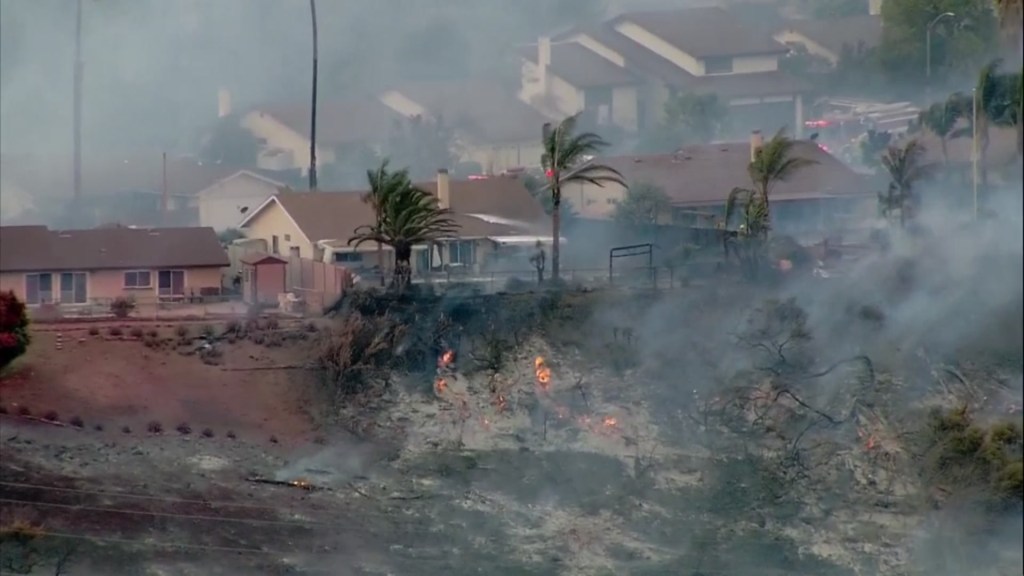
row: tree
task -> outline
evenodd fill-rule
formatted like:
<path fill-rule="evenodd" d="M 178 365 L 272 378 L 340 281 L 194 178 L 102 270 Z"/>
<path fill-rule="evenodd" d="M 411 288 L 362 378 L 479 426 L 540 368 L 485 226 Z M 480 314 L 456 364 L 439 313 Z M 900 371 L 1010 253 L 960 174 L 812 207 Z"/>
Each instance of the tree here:
<path fill-rule="evenodd" d="M 671 208 L 671 201 L 662 189 L 649 183 L 640 183 L 627 191 L 623 200 L 617 204 L 613 216 L 614 220 L 620 224 L 633 227 L 642 227 L 656 225 L 660 215 L 666 214 Z"/>
<path fill-rule="evenodd" d="M 888 131 L 876 131 L 869 128 L 861 139 L 859 145 L 861 157 L 861 161 L 864 166 L 874 169 L 879 165 L 879 157 L 888 147 L 892 141 L 892 133 Z"/>
<path fill-rule="evenodd" d="M 413 179 L 423 180 L 432 178 L 439 168 L 452 168 L 458 160 L 453 152 L 455 144 L 455 133 L 445 122 L 443 117 L 426 117 L 417 115 L 403 120 L 396 120 L 385 147 L 387 155 L 395 160 L 398 164 L 406 166 Z"/>
<path fill-rule="evenodd" d="M 928 129 L 940 139 L 941 150 L 943 158 L 943 164 L 948 166 L 948 139 L 953 136 L 962 113 L 961 107 L 957 102 L 958 95 L 954 95 L 945 101 L 935 103 L 919 114 L 919 123 Z"/>
<path fill-rule="evenodd" d="M 367 172 L 371 189 L 366 196 L 366 200 L 374 209 L 375 223 L 357 227 L 348 242 L 352 246 L 357 247 L 367 242 L 377 242 L 380 256 L 383 244 L 391 247 L 394 252 L 395 262 L 393 285 L 397 290 L 404 290 L 411 281 L 411 259 L 413 246 L 434 243 L 440 239 L 454 235 L 459 228 L 444 209 L 439 207 L 435 196 L 414 186 L 407 170 L 389 171 L 385 160 L 377 170 Z"/>
<path fill-rule="evenodd" d="M 879 193 L 879 202 L 882 214 L 888 218 L 895 212 L 899 212 L 899 221 L 901 228 L 905 226 L 907 218 L 912 215 L 916 200 L 913 191 L 916 184 L 930 174 L 933 166 L 924 162 L 926 148 L 916 139 L 911 139 L 902 146 L 890 146 L 881 159 L 882 164 L 889 176 L 890 182 L 886 193 Z"/>
<path fill-rule="evenodd" d="M 607 147 L 608 143 L 595 133 L 587 132 L 575 134 L 578 114 L 565 119 L 554 129 L 550 123 L 545 123 L 542 128 L 542 166 L 547 174 L 552 203 L 552 243 L 551 276 L 556 281 L 560 279 L 560 236 L 562 199 L 561 188 L 563 184 L 575 182 L 587 183 L 602 187 L 607 183 L 614 183 L 626 187 L 621 174 L 611 167 L 591 161 L 591 157 Z"/>
<path fill-rule="evenodd" d="M 932 51 L 931 72 L 933 80 L 940 80 L 955 71 L 968 74 L 980 63 L 992 56 L 995 45 L 997 23 L 990 0 L 902 0 L 883 3 L 881 14 L 883 25 L 882 40 L 878 48 L 879 65 L 888 78 L 908 86 L 916 86 L 925 80 L 927 27 L 941 14 L 951 11 L 956 17 L 942 19 L 933 26 L 931 37 Z"/>
<path fill-rule="evenodd" d="M 30 335 L 28 331 L 29 321 L 26 312 L 25 304 L 11 291 L 0 292 L 0 369 L 4 368 L 26 351 L 30 341 Z"/>
<path fill-rule="evenodd" d="M 815 19 L 833 19 L 868 14 L 868 3 L 860 0 L 802 0 L 800 6 L 801 10 L 809 14 Z"/>
<path fill-rule="evenodd" d="M 719 99 L 716 94 L 710 93 L 701 94 L 689 92 L 672 95 L 664 104 L 664 120 L 653 132 L 647 135 L 639 145 L 642 152 L 668 152 L 673 151 L 686 144 L 701 143 L 709 143 L 719 136 L 724 127 L 728 112 L 728 106 Z"/>
<path fill-rule="evenodd" d="M 219 119 L 217 123 L 201 145 L 199 156 L 202 161 L 208 163 L 220 163 L 233 166 L 248 167 L 257 165 L 261 146 L 258 140 L 245 128 L 240 124 L 240 118 L 236 115 L 229 115 Z"/>
<path fill-rule="evenodd" d="M 784 129 L 780 129 L 769 141 L 764 143 L 755 153 L 754 160 L 748 165 L 748 173 L 754 186 L 754 190 L 761 196 L 761 200 L 764 204 L 764 208 L 770 221 L 770 193 L 776 184 L 786 180 L 799 170 L 818 163 L 812 159 L 794 156 L 793 151 L 797 143 L 785 135 Z"/>

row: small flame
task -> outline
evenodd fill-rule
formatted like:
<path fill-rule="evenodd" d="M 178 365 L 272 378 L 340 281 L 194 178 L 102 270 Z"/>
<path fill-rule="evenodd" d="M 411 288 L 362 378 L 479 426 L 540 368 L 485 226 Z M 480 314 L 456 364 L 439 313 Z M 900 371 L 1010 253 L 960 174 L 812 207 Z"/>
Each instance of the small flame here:
<path fill-rule="evenodd" d="M 547 366 L 543 357 L 539 356 L 535 360 L 535 372 L 537 381 L 543 390 L 547 390 L 551 381 L 551 370 Z"/>
<path fill-rule="evenodd" d="M 602 423 L 606 428 L 612 428 L 616 427 L 618 423 L 616 418 L 609 416 L 604 416 Z"/>
<path fill-rule="evenodd" d="M 496 407 L 499 412 L 503 412 L 507 407 L 507 400 L 504 395 L 498 394 L 495 399 L 494 403 Z"/>
<path fill-rule="evenodd" d="M 455 358 L 455 354 L 453 350 L 446 350 L 439 358 L 438 363 L 439 367 L 446 367 L 450 365 L 454 362 Z"/>
<path fill-rule="evenodd" d="M 289 482 L 290 485 L 303 489 L 308 490 L 312 489 L 312 485 L 304 479 L 297 479 Z"/>
<path fill-rule="evenodd" d="M 448 388 L 448 384 L 444 378 L 438 377 L 435 381 L 434 386 L 434 390 L 436 395 L 442 395 Z"/>

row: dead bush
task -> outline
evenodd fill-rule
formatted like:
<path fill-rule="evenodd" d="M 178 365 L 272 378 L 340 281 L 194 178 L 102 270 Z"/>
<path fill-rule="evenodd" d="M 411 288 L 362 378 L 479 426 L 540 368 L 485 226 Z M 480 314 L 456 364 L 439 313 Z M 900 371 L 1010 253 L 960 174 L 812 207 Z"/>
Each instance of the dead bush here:
<path fill-rule="evenodd" d="M 279 320 L 275 317 L 271 316 L 266 319 L 264 325 L 266 330 L 275 330 L 279 329 L 280 325 Z"/>
<path fill-rule="evenodd" d="M 88 334 L 92 336 L 96 336 L 99 335 L 100 331 L 98 327 L 93 326 L 89 328 L 88 333 Z"/>
<path fill-rule="evenodd" d="M 6 406 L 4 405 L 0 405 L 0 415 L 3 415 L 8 413 L 8 410 Z"/>
<path fill-rule="evenodd" d="M 133 338 L 141 339 L 143 337 L 144 333 L 143 329 L 138 326 L 134 326 L 129 330 L 129 335 Z"/>
<path fill-rule="evenodd" d="M 387 315 L 380 317 L 367 317 L 357 312 L 352 312 L 344 317 L 337 326 L 328 331 L 321 332 L 315 357 L 317 366 L 321 371 L 325 387 L 336 403 L 346 396 L 367 391 L 372 388 L 371 380 L 393 362 L 396 343 L 405 334 L 406 325 L 396 321 Z"/>
<path fill-rule="evenodd" d="M 155 421 L 150 421 L 147 425 L 147 431 L 154 434 L 159 434 L 163 432 L 162 424 L 158 421 L 154 420 Z"/>
<path fill-rule="evenodd" d="M 105 429 L 103 425 L 98 423 L 94 425 L 94 430 L 98 432 L 102 432 Z"/>
<path fill-rule="evenodd" d="M 202 436 L 206 438 L 212 438 L 214 437 L 214 433 L 212 429 L 207 427 L 202 430 Z"/>
<path fill-rule="evenodd" d="M 276 332 L 267 332 L 266 335 L 264 344 L 268 347 L 278 347 L 282 346 L 284 340 L 281 334 Z"/>
<path fill-rule="evenodd" d="M 230 439 L 236 439 L 237 437 L 234 431 L 233 430 L 229 430 L 226 434 L 226 437 Z"/>
<path fill-rule="evenodd" d="M 136 309 L 136 303 L 132 298 L 119 297 L 114 299 L 110 306 L 110 313 L 117 318 L 126 318 Z"/>
<path fill-rule="evenodd" d="M 152 339 L 157 340 L 158 340 L 160 336 L 160 331 L 155 328 L 150 328 L 150 329 L 146 331 L 146 336 Z"/>
<path fill-rule="evenodd" d="M 69 420 L 69 424 L 77 428 L 84 428 L 84 421 L 80 416 L 76 415 Z"/>
<path fill-rule="evenodd" d="M 180 434 L 185 435 L 189 435 L 192 431 L 192 430 L 188 423 L 183 422 L 179 423 L 176 429 Z"/>
<path fill-rule="evenodd" d="M 123 332 L 122 328 L 118 326 L 113 326 L 108 329 L 108 334 L 113 337 L 118 337 L 122 336 Z"/>
<path fill-rule="evenodd" d="M 130 434 L 132 431 L 131 427 L 127 425 L 123 425 L 121 429 L 122 433 L 126 434 Z"/>
<path fill-rule="evenodd" d="M 210 347 L 205 347 L 200 350 L 199 355 L 202 362 L 208 365 L 218 365 L 221 363 L 223 355 L 223 351 L 219 348 L 215 346 L 208 346 Z"/>
<path fill-rule="evenodd" d="M 305 323 L 304 328 L 308 333 L 315 333 L 319 331 L 318 327 L 314 321 L 310 321 Z"/>
<path fill-rule="evenodd" d="M 188 326 L 184 325 L 178 325 L 175 330 L 176 336 L 181 340 L 187 340 L 190 335 L 190 331 Z"/>
<path fill-rule="evenodd" d="M 274 444 L 278 444 L 279 442 L 278 438 L 276 436 L 272 435 L 271 437 L 270 435 L 269 441 Z"/>
<path fill-rule="evenodd" d="M 43 415 L 43 419 L 48 421 L 55 422 L 59 421 L 59 414 L 53 410 L 49 410 Z"/>
<path fill-rule="evenodd" d="M 27 417 L 32 415 L 32 413 L 29 407 L 25 406 L 20 406 L 17 411 L 18 415 Z"/>
<path fill-rule="evenodd" d="M 216 333 L 216 330 L 214 326 L 210 324 L 207 324 L 202 326 L 200 330 L 200 334 L 205 338 L 210 339 L 214 337 Z"/>
<path fill-rule="evenodd" d="M 240 334 L 243 329 L 243 325 L 240 321 L 236 319 L 232 319 L 225 324 L 224 333 L 225 336 L 235 335 L 236 336 Z"/>

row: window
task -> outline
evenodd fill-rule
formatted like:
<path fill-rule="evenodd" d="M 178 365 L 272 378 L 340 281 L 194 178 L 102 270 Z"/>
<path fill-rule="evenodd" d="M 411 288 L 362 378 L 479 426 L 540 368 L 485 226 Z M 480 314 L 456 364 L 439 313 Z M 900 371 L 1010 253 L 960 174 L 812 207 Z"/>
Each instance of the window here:
<path fill-rule="evenodd" d="M 26 282 L 26 303 L 30 305 L 35 305 L 53 303 L 53 281 L 52 274 L 48 273 L 40 273 L 38 274 L 28 274 L 25 276 Z"/>
<path fill-rule="evenodd" d="M 151 276 L 150 271 L 144 270 L 138 271 L 128 271 L 124 273 L 124 288 L 135 289 L 147 289 L 152 287 Z"/>
<path fill-rule="evenodd" d="M 293 246 L 289 248 L 289 254 L 291 257 L 298 258 L 300 257 L 300 247 L 298 246 Z"/>
<path fill-rule="evenodd" d="M 363 261 L 363 254 L 358 252 L 334 252 L 334 261 L 337 263 L 359 263 Z"/>
<path fill-rule="evenodd" d="M 60 288 L 61 292 L 60 301 L 63 304 L 83 304 L 87 303 L 87 275 L 83 272 L 66 272 L 60 274 Z"/>
<path fill-rule="evenodd" d="M 160 270 L 158 273 L 158 296 L 183 296 L 185 292 L 184 285 L 184 271 L 180 270 Z"/>
<path fill-rule="evenodd" d="M 449 263 L 456 264 L 461 264 L 467 266 L 475 264 L 475 243 L 471 241 L 455 241 L 448 244 L 449 250 Z"/>
<path fill-rule="evenodd" d="M 707 58 L 704 60 L 705 68 L 705 74 L 728 74 L 733 72 L 733 58 L 729 57 L 715 57 L 713 58 Z"/>
<path fill-rule="evenodd" d="M 279 253 L 279 238 L 277 235 L 273 235 L 272 238 L 272 253 L 276 255 L 280 254 Z"/>
<path fill-rule="evenodd" d="M 285 234 L 284 236 L 284 240 L 287 242 L 291 242 L 291 238 L 290 234 Z"/>

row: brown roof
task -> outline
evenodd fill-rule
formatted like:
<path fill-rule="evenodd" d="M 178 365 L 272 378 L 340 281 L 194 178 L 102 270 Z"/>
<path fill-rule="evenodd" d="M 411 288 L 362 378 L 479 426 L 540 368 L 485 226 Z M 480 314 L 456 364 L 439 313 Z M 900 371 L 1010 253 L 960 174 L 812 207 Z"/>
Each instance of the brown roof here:
<path fill-rule="evenodd" d="M 717 75 L 699 77 L 691 74 L 673 63 L 614 30 L 607 23 L 595 26 L 580 28 L 556 37 L 561 40 L 579 34 L 584 34 L 623 56 L 629 69 L 641 75 L 654 78 L 682 91 L 714 92 L 724 97 L 770 96 L 805 92 L 810 88 L 808 83 L 782 71 L 763 72 L 743 74 Z"/>
<path fill-rule="evenodd" d="M 628 184 L 649 183 L 661 188 L 676 205 L 710 205 L 723 204 L 729 192 L 736 187 L 750 188 L 751 184 L 747 171 L 750 158 L 749 142 L 686 146 L 673 154 L 661 155 L 608 157 L 594 160 L 621 171 Z M 801 169 L 788 180 L 777 184 L 773 191 L 773 198 L 777 200 L 791 200 L 868 194 L 869 191 L 862 177 L 812 142 L 800 140 L 795 147 L 795 155 L 814 160 L 818 163 Z"/>
<path fill-rule="evenodd" d="M 330 100 L 318 103 L 317 135 L 319 141 L 328 144 L 346 144 L 364 142 L 377 143 L 386 138 L 396 120 L 403 117 L 374 97 L 366 97 L 343 100 Z M 257 112 L 269 115 L 300 135 L 309 139 L 310 131 L 310 106 L 306 103 L 295 103 L 259 107 Z"/>
<path fill-rule="evenodd" d="M 254 265 L 266 262 L 271 262 L 285 264 L 289 262 L 279 256 L 260 251 L 252 251 L 244 254 L 239 260 L 241 262 L 247 264 Z"/>
<path fill-rule="evenodd" d="M 491 222 L 474 215 L 487 215 L 518 222 L 531 226 L 543 222 L 545 218 L 544 210 L 517 178 L 497 177 L 484 180 L 451 180 L 450 185 L 453 218 L 460 227 L 461 236 L 503 235 L 521 233 L 524 227 L 509 223 Z M 357 227 L 373 223 L 372 209 L 362 201 L 362 191 L 339 192 L 295 192 L 275 195 L 275 199 L 287 212 L 310 241 L 331 240 L 347 241 Z M 417 184 L 424 190 L 436 195 L 436 182 Z"/>
<path fill-rule="evenodd" d="M 130 157 L 117 157 L 113 156 L 98 158 L 87 153 L 83 159 L 82 174 L 82 196 L 101 196 L 131 191 L 159 194 L 162 190 L 163 174 L 163 160 L 160 152 L 141 154 Z M 26 189 L 40 195 L 70 197 L 73 189 L 71 159 L 33 156 L 17 156 L 1 155 L 0 160 L 0 171 Z M 187 157 L 167 156 L 167 193 L 172 196 L 191 196 L 220 180 L 245 168 L 231 165 L 206 163 Z"/>
<path fill-rule="evenodd" d="M 41 226 L 0 226 L 0 270 L 7 272 L 119 269 L 141 268 L 200 267 L 227 267 L 229 260 L 213 229 L 206 227 L 145 229 L 121 227 L 57 231 Z"/>
<path fill-rule="evenodd" d="M 560 43 L 551 45 L 551 61 L 549 69 L 552 73 L 579 88 L 632 85 L 639 83 L 639 78 L 630 72 L 578 43 Z M 531 62 L 536 63 L 538 58 L 538 48 L 535 44 L 521 48 L 520 55 Z"/>
<path fill-rule="evenodd" d="M 880 43 L 882 34 L 882 24 L 880 16 L 867 14 L 831 19 L 809 19 L 791 20 L 785 23 L 784 29 L 797 33 L 829 50 L 837 56 L 841 54 L 845 45 L 855 50 L 861 45 L 865 48 L 870 48 L 876 46 Z"/>
<path fill-rule="evenodd" d="M 499 81 L 487 79 L 477 79 L 457 82 L 420 82 L 405 84 L 393 89 L 421 106 L 434 116 L 442 116 L 446 124 L 465 136 L 482 143 L 538 141 L 542 125 L 550 120 L 517 97 L 515 89 L 502 85 Z"/>
<path fill-rule="evenodd" d="M 773 39 L 770 34 L 744 25 L 735 14 L 723 8 L 715 6 L 678 9 L 674 10 L 626 13 L 614 19 L 613 23 L 628 21 L 637 25 L 686 53 L 697 58 L 786 53 L 787 48 Z"/>

